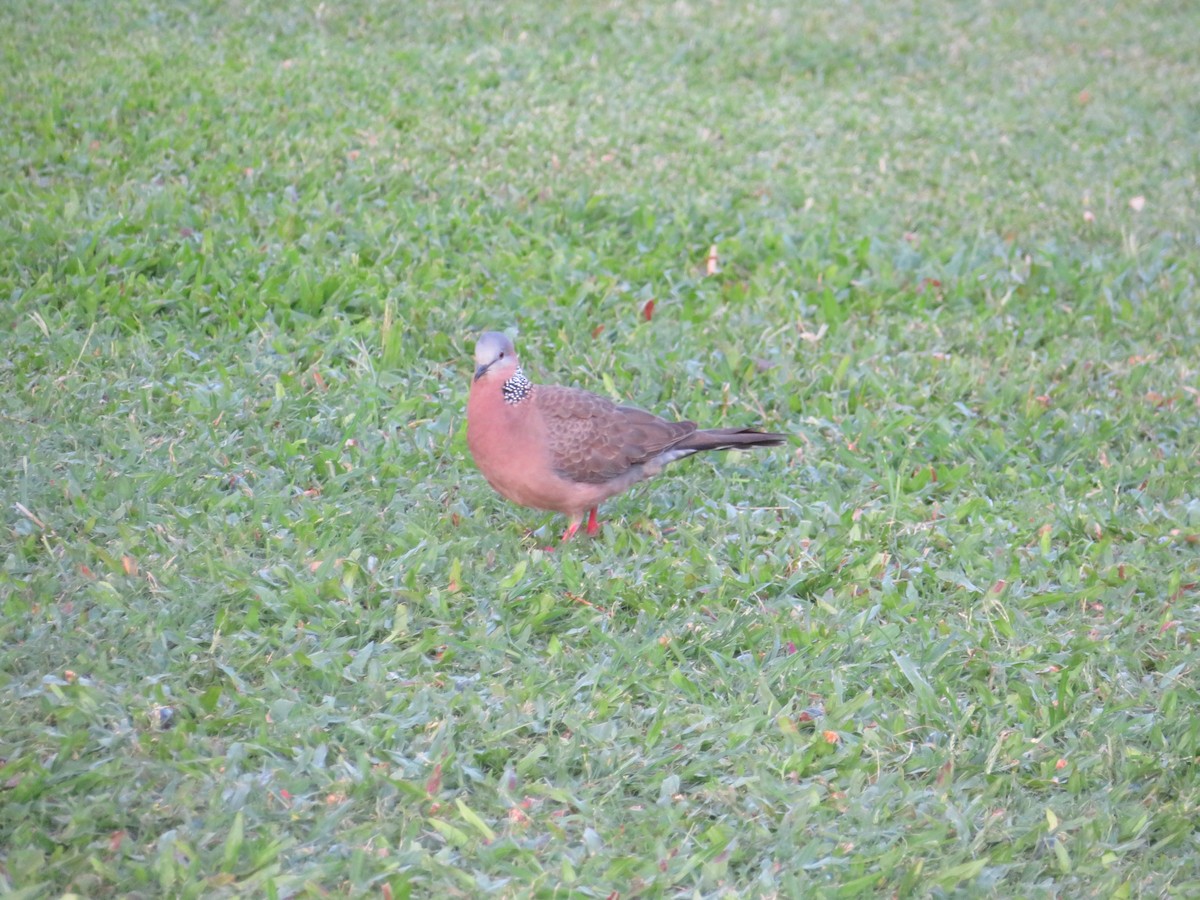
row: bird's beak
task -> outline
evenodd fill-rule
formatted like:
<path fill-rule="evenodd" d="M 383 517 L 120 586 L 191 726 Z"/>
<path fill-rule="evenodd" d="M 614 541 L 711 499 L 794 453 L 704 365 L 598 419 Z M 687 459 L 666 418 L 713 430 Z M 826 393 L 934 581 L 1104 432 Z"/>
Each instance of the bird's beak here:
<path fill-rule="evenodd" d="M 475 371 L 474 376 L 474 380 L 479 380 L 488 370 L 492 364 L 488 362 L 488 364 L 478 366 Z"/>

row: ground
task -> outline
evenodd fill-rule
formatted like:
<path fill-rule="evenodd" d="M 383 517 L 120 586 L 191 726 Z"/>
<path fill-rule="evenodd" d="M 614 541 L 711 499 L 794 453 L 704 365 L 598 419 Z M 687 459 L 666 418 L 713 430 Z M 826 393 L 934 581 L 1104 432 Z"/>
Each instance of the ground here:
<path fill-rule="evenodd" d="M 0 891 L 15 896 L 888 896 L 1156 897 L 1200 894 L 1200 652 L 1200 227 L 1200 71 L 1195 66 L 1196 4 L 730 3 L 201 3 L 13 1 L 0 8 L 0 373 L 0 494 Z M 466 454 L 463 415 L 474 335 L 499 328 L 516 336 L 528 374 L 715 427 L 755 426 L 792 435 L 786 448 L 692 458 L 604 507 L 602 534 L 546 553 L 563 522 L 495 497 Z"/>

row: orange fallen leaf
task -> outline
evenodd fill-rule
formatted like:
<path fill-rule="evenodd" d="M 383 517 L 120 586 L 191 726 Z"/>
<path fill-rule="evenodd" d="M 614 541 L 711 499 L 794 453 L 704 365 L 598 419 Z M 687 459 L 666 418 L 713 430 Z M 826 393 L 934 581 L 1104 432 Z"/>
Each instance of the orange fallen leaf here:
<path fill-rule="evenodd" d="M 1168 599 L 1172 602 L 1178 601 L 1180 599 L 1187 593 L 1196 589 L 1199 584 L 1195 582 L 1182 584 L 1177 590 L 1170 595 Z"/>
<path fill-rule="evenodd" d="M 718 249 L 715 243 L 710 247 L 706 261 L 706 265 L 705 269 L 706 275 L 711 276 L 718 272 Z"/>
<path fill-rule="evenodd" d="M 442 766 L 440 762 L 435 766 L 431 775 L 427 781 L 425 787 L 427 796 L 432 797 L 436 795 L 440 790 L 442 778 Z"/>
<path fill-rule="evenodd" d="M 954 760 L 947 760 L 939 769 L 935 781 L 937 785 L 942 786 L 953 777 L 954 769 Z"/>

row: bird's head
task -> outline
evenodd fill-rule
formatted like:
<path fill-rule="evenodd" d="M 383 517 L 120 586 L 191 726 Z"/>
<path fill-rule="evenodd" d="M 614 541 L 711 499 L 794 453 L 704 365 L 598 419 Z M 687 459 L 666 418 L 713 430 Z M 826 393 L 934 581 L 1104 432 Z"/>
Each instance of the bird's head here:
<path fill-rule="evenodd" d="M 480 337 L 475 346 L 474 360 L 475 364 L 474 380 L 478 381 L 486 376 L 504 383 L 519 369 L 519 363 L 512 341 L 504 334 L 497 332 L 485 332 Z"/>

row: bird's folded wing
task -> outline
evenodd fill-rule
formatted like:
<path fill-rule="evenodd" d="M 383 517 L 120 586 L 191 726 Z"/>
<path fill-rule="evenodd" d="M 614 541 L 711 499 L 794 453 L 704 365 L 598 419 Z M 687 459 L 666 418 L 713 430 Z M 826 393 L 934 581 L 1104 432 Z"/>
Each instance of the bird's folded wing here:
<path fill-rule="evenodd" d="M 648 461 L 694 432 L 697 426 L 691 422 L 670 422 L 634 407 L 618 406 L 605 398 L 580 389 L 539 385 L 535 394 L 538 410 L 545 426 L 550 463 L 561 476 L 581 483 L 600 484 L 621 477 L 632 467 Z"/>

